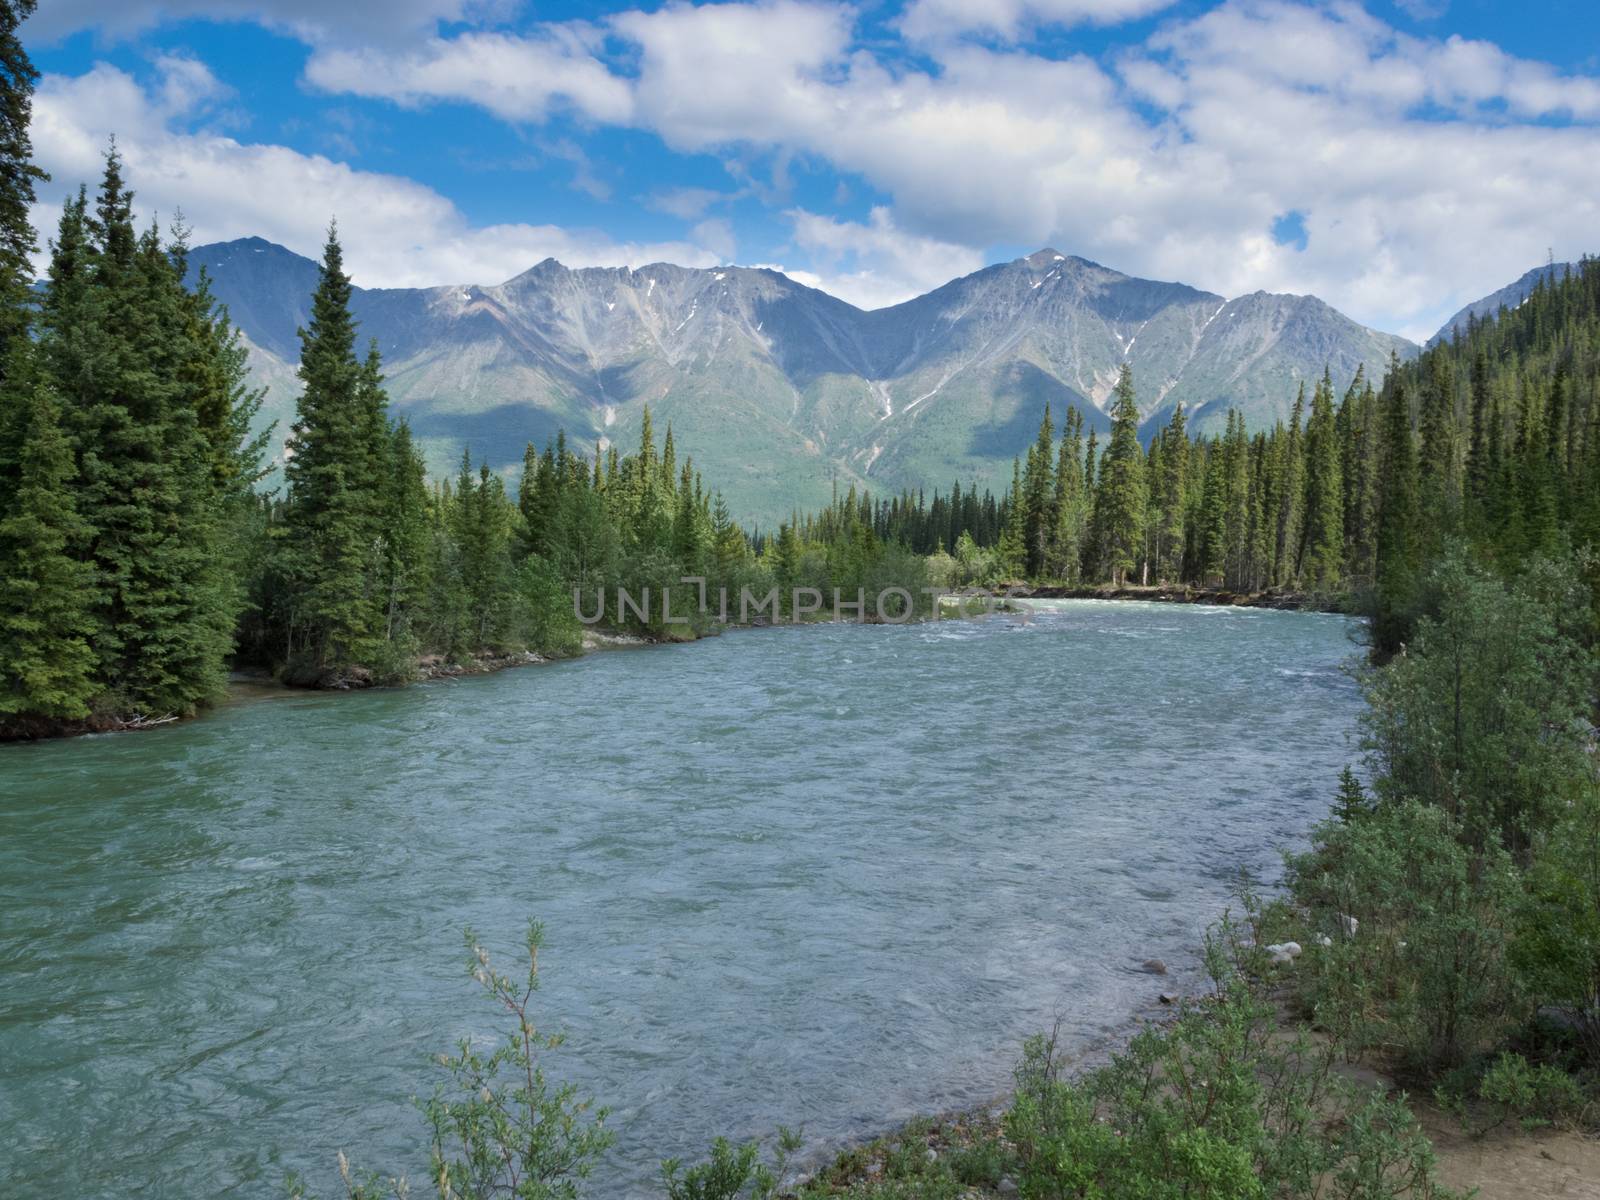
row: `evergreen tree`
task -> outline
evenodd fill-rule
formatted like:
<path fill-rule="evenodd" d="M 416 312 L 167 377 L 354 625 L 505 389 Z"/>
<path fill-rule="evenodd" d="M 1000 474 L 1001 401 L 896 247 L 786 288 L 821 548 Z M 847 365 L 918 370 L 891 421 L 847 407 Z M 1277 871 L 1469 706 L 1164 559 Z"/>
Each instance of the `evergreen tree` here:
<path fill-rule="evenodd" d="M 1030 578 L 1037 578 L 1044 573 L 1052 534 L 1056 526 L 1054 481 L 1052 471 L 1054 452 L 1051 414 L 1047 403 L 1044 411 L 1036 441 L 1029 451 L 1022 483 L 1023 571 Z"/>
<path fill-rule="evenodd" d="M 19 38 L 19 26 L 36 10 L 35 0 L 0 0 L 0 370 L 10 365 L 9 351 L 14 342 L 28 338 L 31 313 L 32 256 L 36 248 L 36 235 L 31 223 L 31 210 L 35 200 L 35 184 L 49 178 L 32 160 L 30 126 L 33 94 L 38 74 Z"/>
<path fill-rule="evenodd" d="M 286 644 L 290 657 L 302 656 L 311 673 L 356 663 L 378 624 L 370 586 L 379 534 L 371 464 L 375 398 L 372 356 L 365 367 L 354 355 L 355 323 L 350 311 L 351 283 L 343 268 L 342 251 L 335 228 L 330 226 L 308 325 L 300 331 L 302 392 L 287 452 L 288 508 L 284 551 L 291 592 L 285 617 Z"/>
<path fill-rule="evenodd" d="M 1385 652 L 1397 649 L 1408 637 L 1414 614 L 1419 571 L 1417 465 L 1410 410 L 1405 385 L 1393 361 L 1385 387 L 1380 476 L 1381 481 L 1376 549 L 1377 610 L 1373 624 L 1374 645 Z"/>
<path fill-rule="evenodd" d="M 88 642 L 95 628 L 88 608 L 92 593 L 92 570 L 76 556 L 89 532 L 76 511 L 73 456 L 48 387 L 31 367 L 31 348 L 13 341 L 0 394 L 0 464 L 12 482 L 0 520 L 0 712 L 0 732 L 12 727 L 27 732 L 27 718 L 79 720 L 89 716 L 97 686 L 94 678 L 95 656 Z"/>
<path fill-rule="evenodd" d="M 1157 529 L 1155 545 L 1156 573 L 1160 580 L 1174 579 L 1181 573 L 1185 534 L 1185 517 L 1189 448 L 1184 407 L 1181 401 L 1176 404 L 1171 418 L 1161 434 L 1161 467 L 1158 479 L 1153 481 Z"/>
<path fill-rule="evenodd" d="M 998 566 L 1001 573 L 1008 578 L 1016 578 L 1025 571 L 1027 550 L 1026 505 L 1019 460 L 1014 459 L 1012 483 L 1007 498 L 1004 524 L 998 544 Z"/>
<path fill-rule="evenodd" d="M 1344 556 L 1344 494 L 1340 445 L 1330 376 L 1326 373 L 1315 389 L 1305 440 L 1305 473 L 1303 537 L 1297 574 L 1306 586 L 1317 589 L 1331 588 L 1337 582 Z"/>
<path fill-rule="evenodd" d="M 1112 424 L 1110 439 L 1100 466 L 1096 494 L 1094 539 L 1104 575 L 1119 587 L 1137 563 L 1146 504 L 1146 486 L 1143 457 L 1138 438 L 1139 416 L 1130 367 L 1124 363 L 1116 389 L 1111 412 Z"/>

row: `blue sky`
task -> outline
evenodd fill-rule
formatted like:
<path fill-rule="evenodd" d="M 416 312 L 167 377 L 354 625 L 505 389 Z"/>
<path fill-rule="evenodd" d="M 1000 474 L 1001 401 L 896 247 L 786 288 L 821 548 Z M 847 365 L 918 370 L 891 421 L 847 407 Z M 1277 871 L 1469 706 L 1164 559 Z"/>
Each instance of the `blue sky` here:
<path fill-rule="evenodd" d="M 501 281 L 550 254 L 571 265 L 732 262 L 775 265 L 866 307 L 899 301 L 957 275 L 1049 244 L 1129 272 L 1236 294 L 1259 289 L 1316 293 L 1366 324 L 1423 337 L 1455 308 L 1545 260 L 1600 248 L 1600 5 L 1572 0 L 1517 5 L 1480 0 L 1225 0 L 908 0 L 898 3 L 756 0 L 715 4 L 573 5 L 474 0 L 49 0 L 23 33 L 42 73 L 34 141 L 54 179 L 39 218 L 47 230 L 64 189 L 95 173 L 96 155 L 115 131 L 146 211 L 183 210 L 199 241 L 259 234 L 314 255 L 328 217 L 337 214 L 357 281 L 372 286 Z"/>

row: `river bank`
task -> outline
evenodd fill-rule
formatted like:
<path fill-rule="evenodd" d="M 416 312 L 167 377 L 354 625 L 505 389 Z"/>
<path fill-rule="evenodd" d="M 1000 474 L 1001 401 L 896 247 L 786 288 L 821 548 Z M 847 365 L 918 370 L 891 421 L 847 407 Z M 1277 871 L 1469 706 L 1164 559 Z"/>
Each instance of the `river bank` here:
<path fill-rule="evenodd" d="M 1259 608 L 1288 611 L 1352 614 L 1357 611 L 1354 597 L 1346 593 L 1316 593 L 1277 589 L 1254 592 L 1237 592 L 1219 588 L 1205 588 L 1186 585 L 1125 585 L 1119 586 L 1109 585 L 1017 585 L 997 594 L 1016 599 L 1072 599 L 1105 600 Z"/>
<path fill-rule="evenodd" d="M 850 1197 L 856 1200 L 979 1200 L 1015 1198 L 1019 1193 L 1013 1165 L 1016 1147 L 1007 1136 L 1005 1118 L 1009 1101 L 966 1111 L 920 1117 L 887 1134 L 868 1138 L 816 1161 L 803 1163 L 787 1180 L 780 1194 L 789 1200 Z M 1436 1181 L 1454 1192 L 1487 1200 L 1594 1200 L 1600 1193 L 1600 1139 L 1579 1130 L 1555 1128 L 1527 1131 L 1512 1124 L 1475 1136 L 1463 1130 L 1458 1119 L 1425 1096 L 1409 1096 L 1393 1078 L 1363 1064 L 1340 1063 L 1340 1077 L 1406 1100 L 1418 1126 L 1432 1145 Z"/>
<path fill-rule="evenodd" d="M 1516 1121 L 1478 1123 L 1427 1094 L 1412 1095 L 1401 1082 L 1395 1065 L 1380 1057 L 1345 1055 L 1324 1032 L 1294 1017 L 1290 981 L 1281 978 L 1276 987 L 1266 983 L 1266 1045 L 1285 1048 L 1297 1043 L 1311 1053 L 1264 1060 L 1246 1074 L 1249 1089 L 1264 1096 L 1281 1085 L 1283 1064 L 1315 1081 L 1306 1094 L 1334 1139 L 1352 1114 L 1339 1108 L 1339 1089 L 1383 1096 L 1406 1126 L 1425 1140 L 1426 1172 L 1411 1176 L 1418 1159 L 1400 1155 L 1385 1174 L 1394 1190 L 1381 1193 L 1414 1200 L 1478 1196 L 1488 1200 L 1593 1200 L 1600 1195 L 1600 1137 L 1593 1128 L 1564 1125 L 1525 1127 Z M 1018 1095 L 1011 1094 L 979 1106 L 917 1117 L 892 1129 L 786 1163 L 776 1195 L 787 1200 L 908 1200 L 981 1200 L 1019 1196 L 1026 1152 L 1016 1139 L 1038 1134 L 1029 1117 L 1017 1118 Z M 1207 1089 L 1227 1058 L 1207 1063 L 1207 1050 L 1227 1043 L 1228 1007 L 1238 1002 L 1220 989 L 1184 997 L 1161 1017 L 1137 1019 L 1159 1030 L 1158 1036 L 1181 1040 L 1181 1023 L 1198 1021 L 1212 1029 L 1188 1051 L 1153 1070 L 1150 1057 L 1136 1049 L 1141 1031 L 1063 1064 L 1057 1077 L 1096 1097 L 1090 1124 L 1110 1121 L 1118 1126 L 1116 1137 L 1136 1138 L 1129 1124 L 1160 1124 L 1178 1111 L 1193 1121 L 1197 1110 L 1186 1105 L 1182 1093 L 1199 1079 L 1199 1096 L 1209 1108 Z M 1168 1126 L 1165 1136 L 1208 1136 L 1203 1115 L 1193 1127 Z M 1069 1188 L 1063 1195 L 1102 1194 L 1093 1189 L 1094 1167 L 1073 1179 L 1085 1190 Z M 1025 1055 L 1018 1075 L 1020 1088 L 1033 1088 L 1026 1075 L 1039 1060 Z M 1130 1109 L 1117 1114 L 1116 1101 L 1142 1092 Z M 1110 1089 L 1095 1089 L 1095 1076 L 1120 1080 Z M 1146 1090 L 1151 1084 L 1172 1103 L 1159 1115 L 1163 1102 Z M 1125 1066 L 1135 1059 L 1142 1065 L 1128 1076 Z M 1337 1172 L 1327 1168 L 1322 1182 L 1331 1183 Z M 1088 1142 L 1078 1147 L 1092 1157 Z"/>

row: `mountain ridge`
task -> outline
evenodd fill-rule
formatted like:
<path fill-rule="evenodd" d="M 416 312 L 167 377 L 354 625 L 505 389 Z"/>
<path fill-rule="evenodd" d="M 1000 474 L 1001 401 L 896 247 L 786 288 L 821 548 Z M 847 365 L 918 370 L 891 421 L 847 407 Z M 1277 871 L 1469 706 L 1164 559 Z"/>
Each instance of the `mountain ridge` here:
<path fill-rule="evenodd" d="M 1511 283 L 1466 305 L 1445 322 L 1425 344 L 1428 349 L 1453 336 L 1458 327 L 1464 334 L 1470 318 L 1482 319 L 1496 315 L 1502 307 L 1513 308 L 1522 303 L 1539 283 L 1564 272 L 1577 270 L 1579 264 L 1551 262 L 1530 270 Z"/>
<path fill-rule="evenodd" d="M 1254 429 L 1287 417 L 1299 385 L 1330 369 L 1342 385 L 1361 367 L 1380 375 L 1391 353 L 1415 354 L 1413 343 L 1359 325 L 1316 298 L 1258 292 L 1232 299 L 1185 284 L 1143 279 L 1047 247 L 1019 259 L 986 267 L 898 304 L 867 311 L 767 267 L 568 267 L 549 257 L 497 284 L 353 290 L 352 308 L 363 335 L 377 338 L 395 411 L 409 419 L 435 473 L 450 470 L 465 447 L 497 469 L 514 469 L 528 440 L 541 443 L 561 428 L 579 444 L 633 443 L 647 402 L 740 515 L 766 523 L 824 501 L 835 483 L 883 491 L 951 484 L 1005 487 L 1012 457 L 1030 444 L 1046 403 L 1057 414 L 1075 404 L 1094 429 L 1108 426 L 1104 407 L 1124 362 L 1132 366 L 1147 430 L 1184 402 L 1200 432 L 1221 427 L 1228 407 L 1239 408 Z M 190 255 L 246 336 L 282 439 L 292 418 L 294 364 L 318 264 L 263 238 L 247 238 L 195 248 Z"/>

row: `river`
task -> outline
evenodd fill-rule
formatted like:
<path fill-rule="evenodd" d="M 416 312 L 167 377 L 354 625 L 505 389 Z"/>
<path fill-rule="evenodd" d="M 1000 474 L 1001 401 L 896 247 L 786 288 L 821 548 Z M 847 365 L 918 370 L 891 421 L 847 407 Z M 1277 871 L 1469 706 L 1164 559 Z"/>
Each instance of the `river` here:
<path fill-rule="evenodd" d="M 746 1137 L 797 1124 L 814 1146 L 1004 1092 L 1023 1037 L 1061 1017 L 1070 1044 L 1084 1050 L 1116 1035 L 1165 988 L 1193 982 L 1198 942 L 1242 866 L 1269 878 L 1329 806 L 1340 767 L 1358 757 L 1351 736 L 1360 696 L 1342 668 L 1356 652 L 1352 622 L 1326 615 L 1111 602 L 1056 602 L 1020 619 L 763 629 L 398 690 L 339 696 L 285 692 L 157 731 L 0 748 L 0 1194 L 9 1197 L 274 1196 L 294 1169 L 331 1196 L 338 1149 L 362 1166 L 411 1175 L 425 1195 L 425 1130 L 408 1097 L 433 1090 L 432 1054 L 505 1027 L 467 976 L 461 929 L 470 923 L 509 970 L 528 916 L 548 927 L 538 1011 L 570 1038 L 547 1066 L 611 1106 L 618 1139 L 590 1189 L 596 1197 L 651 1195 L 660 1157 L 698 1158 L 714 1135 Z M 1172 981 L 1138 971 L 1153 956 L 1173 966 Z"/>

